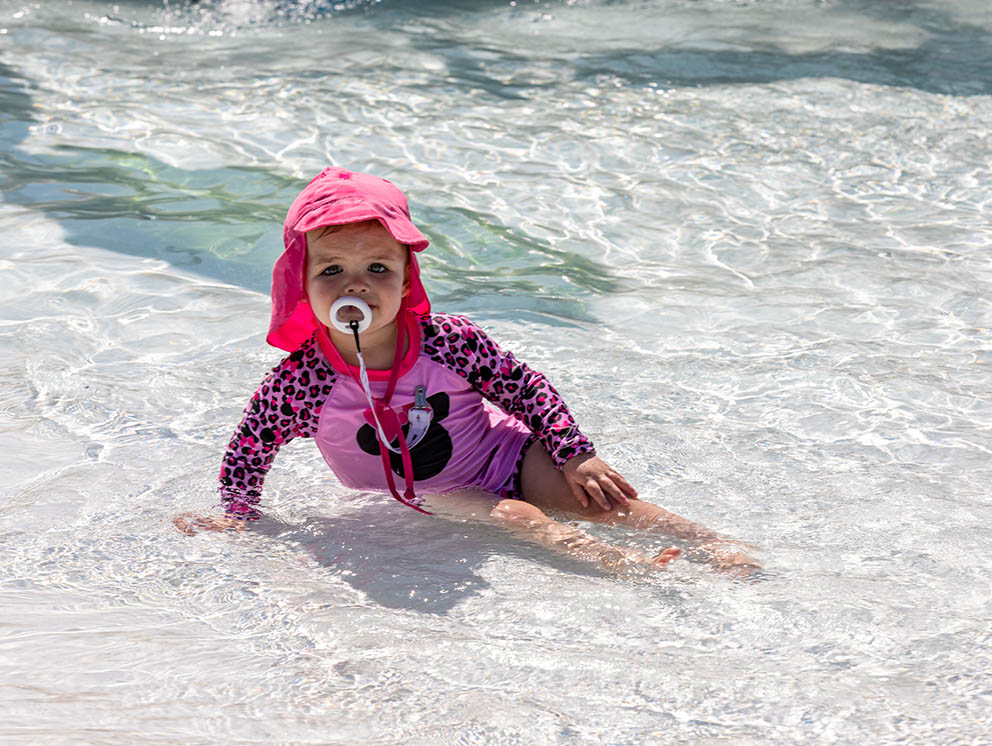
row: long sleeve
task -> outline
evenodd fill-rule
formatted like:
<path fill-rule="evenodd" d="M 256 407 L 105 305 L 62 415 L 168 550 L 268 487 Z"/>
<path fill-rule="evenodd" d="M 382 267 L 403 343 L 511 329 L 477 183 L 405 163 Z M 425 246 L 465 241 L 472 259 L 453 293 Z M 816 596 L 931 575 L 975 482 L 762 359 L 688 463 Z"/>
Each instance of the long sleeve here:
<path fill-rule="evenodd" d="M 424 328 L 427 351 L 462 376 L 487 399 L 524 423 L 539 438 L 555 464 L 559 468 L 572 457 L 584 453 L 594 453 L 594 445 L 580 430 L 561 396 L 542 373 L 517 360 L 512 353 L 502 350 L 481 328 L 465 317 L 435 313 Z"/>
<path fill-rule="evenodd" d="M 290 355 L 268 374 L 250 400 L 224 454 L 219 479 L 220 498 L 228 517 L 245 520 L 256 520 L 262 515 L 258 507 L 265 478 L 279 449 L 285 444 L 297 437 L 313 437 L 320 409 L 330 391 L 334 376 L 317 353 L 311 339 Z"/>

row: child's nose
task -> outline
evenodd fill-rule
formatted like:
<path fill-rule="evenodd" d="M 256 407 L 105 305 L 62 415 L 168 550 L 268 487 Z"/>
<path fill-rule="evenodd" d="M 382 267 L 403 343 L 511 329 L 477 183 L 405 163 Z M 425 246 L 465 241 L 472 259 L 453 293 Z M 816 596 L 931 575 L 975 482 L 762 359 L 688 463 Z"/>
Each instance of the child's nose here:
<path fill-rule="evenodd" d="M 346 285 L 346 294 L 356 294 L 368 292 L 368 285 L 361 277 L 356 276 L 351 278 L 350 277 Z"/>

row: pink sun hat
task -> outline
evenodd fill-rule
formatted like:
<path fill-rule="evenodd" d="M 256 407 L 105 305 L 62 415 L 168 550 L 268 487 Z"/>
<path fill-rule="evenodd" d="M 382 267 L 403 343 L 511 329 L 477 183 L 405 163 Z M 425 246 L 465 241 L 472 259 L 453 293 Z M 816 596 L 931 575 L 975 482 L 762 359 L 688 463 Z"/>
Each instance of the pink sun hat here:
<path fill-rule="evenodd" d="M 304 293 L 304 276 L 306 257 L 306 232 L 320 227 L 378 220 L 397 241 L 410 246 L 410 291 L 404 302 L 408 311 L 420 315 L 430 312 L 430 303 L 420 278 L 419 267 L 414 253 L 426 248 L 430 243 L 412 223 L 406 196 L 387 179 L 334 167 L 325 169 L 304 188 L 290 207 L 284 225 L 284 250 L 274 265 L 271 294 L 271 317 L 267 343 L 291 352 L 312 335 L 316 322 Z"/>

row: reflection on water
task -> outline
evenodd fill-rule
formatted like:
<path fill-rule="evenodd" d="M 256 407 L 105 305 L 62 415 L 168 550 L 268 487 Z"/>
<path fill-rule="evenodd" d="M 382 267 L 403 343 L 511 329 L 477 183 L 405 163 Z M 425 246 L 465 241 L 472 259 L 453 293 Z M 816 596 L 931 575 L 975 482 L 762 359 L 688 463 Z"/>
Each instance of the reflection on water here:
<path fill-rule="evenodd" d="M 967 743 L 988 740 L 990 481 L 990 304 L 989 10 L 976 2 L 517 2 L 75 2 L 0 2 L 0 226 L 0 401 L 2 593 L 9 656 L 1 658 L 4 742 L 567 743 Z M 432 245 L 422 263 L 436 309 L 469 313 L 510 349 L 549 374 L 602 450 L 651 500 L 760 545 L 768 576 L 740 585 L 684 561 L 659 578 L 616 579 L 517 543 L 489 528 L 430 520 L 338 486 L 307 442 L 286 448 L 267 486 L 268 517 L 249 533 L 183 538 L 169 526 L 174 513 L 211 506 L 218 457 L 250 391 L 279 355 L 264 346 L 269 268 L 280 247 L 280 221 L 299 186 L 327 162 L 380 173 L 402 185 Z M 651 549 L 666 539 L 591 529 Z"/>

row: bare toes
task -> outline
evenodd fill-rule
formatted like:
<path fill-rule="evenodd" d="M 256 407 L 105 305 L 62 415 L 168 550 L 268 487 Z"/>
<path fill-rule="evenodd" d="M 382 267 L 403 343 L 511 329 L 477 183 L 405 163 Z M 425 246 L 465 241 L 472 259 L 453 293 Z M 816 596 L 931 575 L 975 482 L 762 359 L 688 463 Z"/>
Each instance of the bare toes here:
<path fill-rule="evenodd" d="M 663 550 L 652 559 L 652 563 L 661 567 L 665 567 L 673 560 L 677 558 L 681 555 L 681 549 L 673 546 Z"/>

